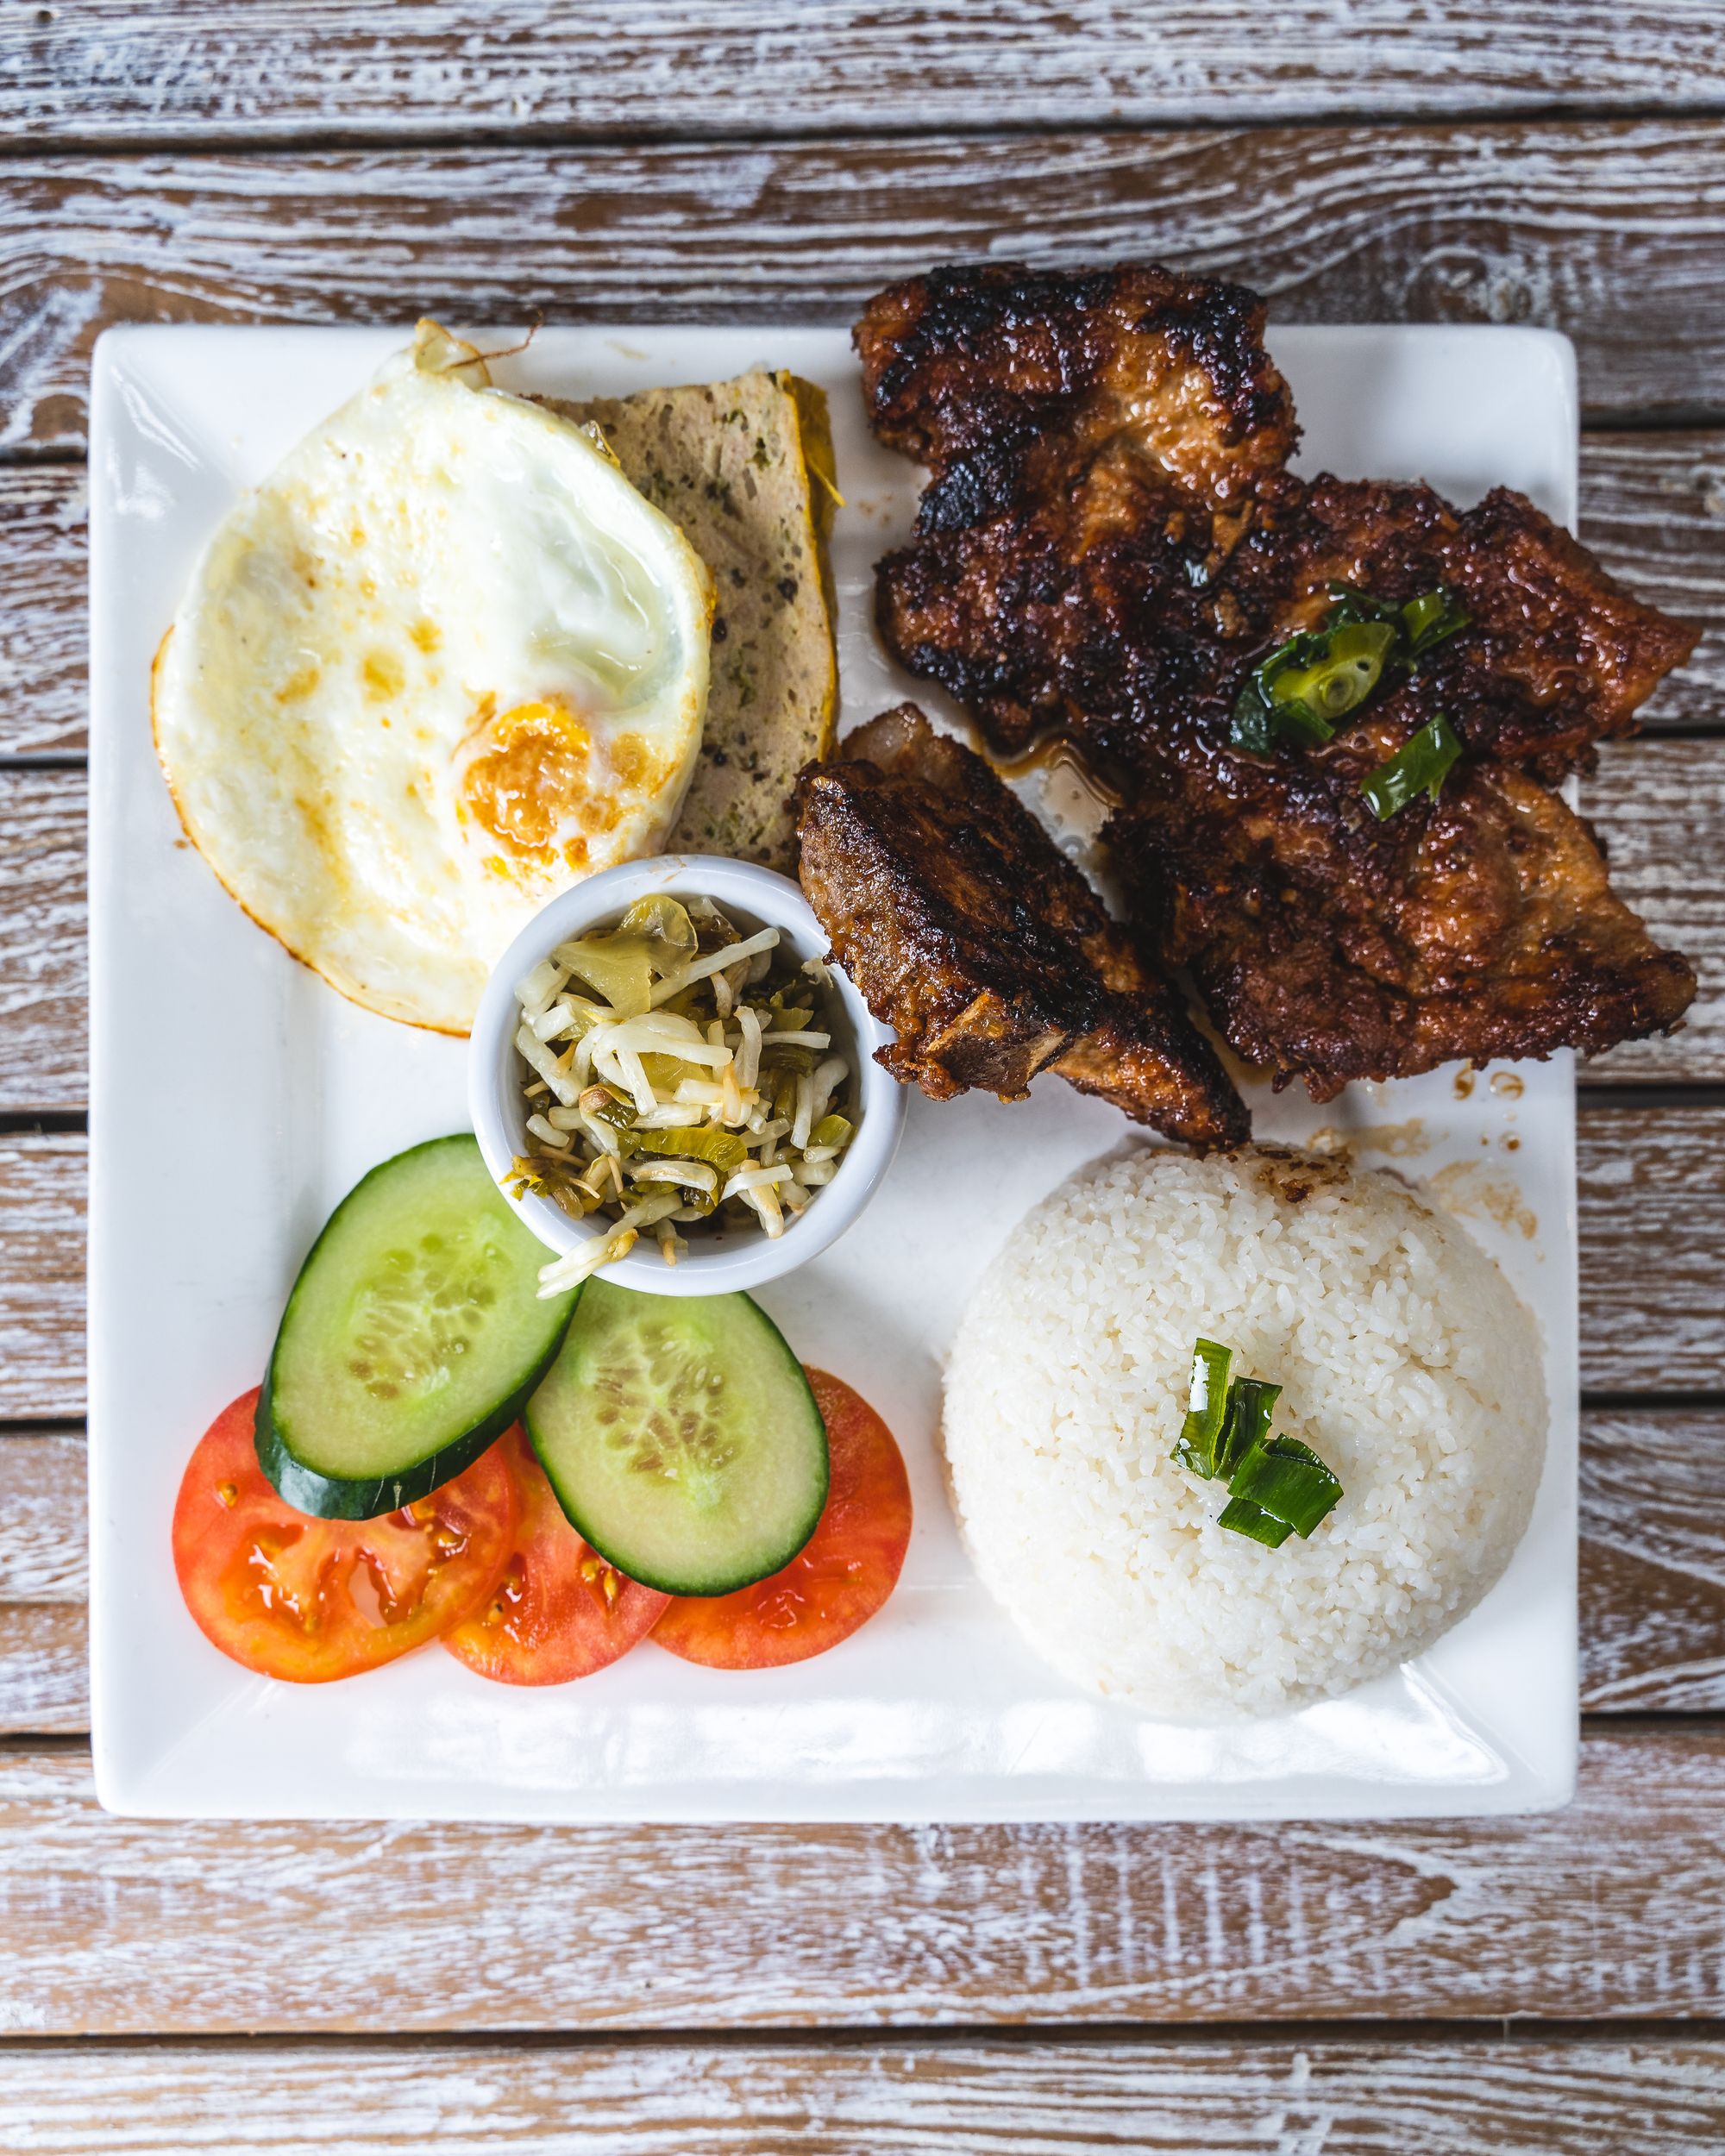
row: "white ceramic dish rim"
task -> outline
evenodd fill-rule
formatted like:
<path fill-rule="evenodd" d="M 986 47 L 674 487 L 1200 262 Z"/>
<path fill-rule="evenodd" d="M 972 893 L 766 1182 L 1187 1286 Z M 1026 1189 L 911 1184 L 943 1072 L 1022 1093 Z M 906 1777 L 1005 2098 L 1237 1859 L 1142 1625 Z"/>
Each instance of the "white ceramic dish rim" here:
<path fill-rule="evenodd" d="M 1427 1657 L 1341 1700 L 1228 1732 L 1153 1722 L 1079 1693 L 1033 1662 L 960 1557 L 930 1446 L 938 1358 L 978 1264 L 1039 1190 L 1123 1137 L 1114 1112 L 1056 1087 L 1020 1103 L 908 1101 L 903 1163 L 840 1250 L 763 1288 L 763 1302 L 806 1359 L 859 1385 L 905 1438 L 918 1515 L 904 1581 L 882 1615 L 833 1655 L 736 1688 L 649 1649 L 566 1693 L 530 1696 L 420 1654 L 348 1687 L 281 1687 L 226 1664 L 187 1619 L 160 1554 L 185 1446 L 216 1401 L 255 1381 L 296 1263 L 330 1205 L 386 1151 L 465 1122 L 466 1043 L 409 1032 L 344 1003 L 250 926 L 184 849 L 151 755 L 141 683 L 190 561 L 230 499 L 411 331 L 181 325 L 110 330 L 97 344 L 92 400 L 91 1461 L 92 1741 L 98 1801 L 133 1817 L 594 1821 L 1380 1819 L 1521 1813 L 1567 1801 L 1576 1770 L 1576 1241 L 1571 1059 L 1525 1069 L 1527 1099 L 1500 1097 L 1488 1072 L 1464 1100 L 1448 1073 L 1349 1094 L 1317 1112 L 1294 1094 L 1253 1098 L 1262 1138 L 1301 1143 L 1322 1121 L 1362 1133 L 1426 1114 L 1442 1138 L 1408 1173 L 1468 1172 L 1519 1142 L 1513 1177 L 1540 1218 L 1537 1244 L 1489 1218 L 1473 1228 L 1542 1313 L 1552 1401 L 1552 1447 L 1533 1527 L 1502 1582 Z M 1518 327 L 1272 328 L 1308 432 L 1299 468 L 1426 479 L 1463 503 L 1502 482 L 1573 523 L 1577 422 L 1573 351 L 1555 334 Z M 913 470 L 866 437 L 844 332 L 764 323 L 712 329 L 602 323 L 548 330 L 499 371 L 507 386 L 607 393 L 781 364 L 829 386 L 849 501 L 836 528 L 845 710 L 855 720 L 907 693 L 872 632 L 873 562 L 913 508 Z M 930 1192 L 954 1184 L 976 1210 L 963 1239 L 930 1232 Z M 489 348 L 514 342 L 519 327 L 459 324 Z M 200 1173 L 219 1144 L 227 1172 Z"/>
<path fill-rule="evenodd" d="M 614 919 L 636 899 L 651 893 L 707 897 L 749 925 L 779 927 L 801 961 L 826 956 L 826 937 L 797 885 L 774 869 L 721 856 L 672 855 L 620 864 L 557 894 L 519 933 L 492 970 L 474 1020 L 469 1047 L 469 1105 L 481 1153 L 501 1188 L 513 1157 L 527 1150 L 519 1057 L 513 1044 L 519 1017 L 515 986 L 556 946 Z M 828 993 L 837 999 L 857 1074 L 859 1126 L 833 1178 L 777 1238 L 748 1230 L 711 1250 L 691 1233 L 687 1254 L 672 1267 L 647 1243 L 602 1269 L 606 1282 L 634 1290 L 677 1297 L 743 1291 L 779 1278 L 826 1250 L 856 1221 L 882 1182 L 897 1150 L 906 1115 L 904 1089 L 873 1057 L 896 1037 L 874 1018 L 847 977 L 834 968 Z M 502 1189 L 506 1201 L 541 1242 L 561 1255 L 593 1239 L 602 1230 L 572 1219 L 548 1198 Z"/>

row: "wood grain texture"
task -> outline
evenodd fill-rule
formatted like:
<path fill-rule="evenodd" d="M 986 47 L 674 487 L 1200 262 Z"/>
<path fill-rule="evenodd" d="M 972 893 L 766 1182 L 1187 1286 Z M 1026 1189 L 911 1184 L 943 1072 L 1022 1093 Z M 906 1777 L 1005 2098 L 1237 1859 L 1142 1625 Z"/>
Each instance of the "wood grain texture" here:
<path fill-rule="evenodd" d="M 81 1413 L 85 1385 L 83 1254 L 86 1143 L 80 1135 L 24 1135 L 0 1137 L 0 1335 L 6 1345 L 0 1360 L 0 1419 L 72 1417 Z"/>
<path fill-rule="evenodd" d="M 85 1450 L 81 1431 L 70 1430 L 0 1434 L 0 1604 L 82 1604 L 87 1594 Z"/>
<path fill-rule="evenodd" d="M 1646 714 L 1649 729 L 1725 725 L 1725 430 L 1589 434 L 1581 444 L 1583 535 L 1607 566 L 1646 599 L 1703 625 L 1706 634 L 1694 658 L 1655 698 Z M 86 742 L 85 613 L 87 595 L 86 480 L 74 465 L 0 468 L 0 754 L 79 751 Z"/>
<path fill-rule="evenodd" d="M 85 1606 L 88 1587 L 85 1454 L 81 1432 L 67 1431 L 0 1435 L 0 1734 L 84 1733 L 89 1728 L 88 1643 Z M 0 2129 L 0 2149 L 8 2146 Z"/>
<path fill-rule="evenodd" d="M 1580 1507 L 1580 1679 L 1583 1708 L 1594 1712 L 1725 1711 L 1725 1413 L 1652 1410 L 1583 1417 Z M 66 1432 L 0 1437 L 0 1733 L 35 1733 L 88 1728 L 86 1640 L 82 1607 L 87 1586 L 85 1471 L 81 1436 Z"/>
<path fill-rule="evenodd" d="M 1725 726 L 1725 433 L 1675 430 L 1638 433 L 1588 433 L 1582 439 L 1580 463 L 1580 533 L 1584 540 L 1638 596 L 1703 628 L 1703 640 L 1690 664 L 1664 685 L 1646 711 L 1648 727 Z"/>
<path fill-rule="evenodd" d="M 59 1603 L 0 1603 L 0 1736 L 22 1732 L 35 1735 L 85 1733 L 90 1726 L 87 1621 L 84 1608 Z"/>
<path fill-rule="evenodd" d="M 1584 1418 L 1579 1488 L 1581 1695 L 1584 1710 L 1725 1711 L 1725 1416 L 1674 1412 L 1595 1413 Z"/>
<path fill-rule="evenodd" d="M 1268 2036 L 1262 2042 L 896 2043 L 837 2047 L 435 2046 L 392 2052 L 352 2045 L 213 2047 L 22 2046 L 0 2051 L 0 2143 L 16 2156 L 180 2156 L 220 2133 L 223 2150 L 280 2156 L 337 2146 L 348 2156 L 436 2148 L 439 2156 L 1115 2156 L 1123 2152 L 1206 2152 L 1206 2156 L 1451 2156 L 1462 2148 L 1501 2156 L 1572 2156 L 1584 2148 L 1629 2156 L 1717 2156 L 1725 2147 L 1725 2047 L 1709 2040 L 1289 2043 Z"/>
<path fill-rule="evenodd" d="M 1620 1108 L 1584 1106 L 1578 1119 L 1578 1164 L 1580 1236 L 1580 1369 L 1583 1386 L 1607 1393 L 1725 1390 L 1725 1300 L 1721 1294 L 1722 1266 L 1725 1266 L 1725 1112 L 1716 1108 Z"/>
<path fill-rule="evenodd" d="M 87 1025 L 85 930 L 86 868 L 82 772 L 0 770 L 0 1112 L 69 1106 L 87 1092 Z"/>
<path fill-rule="evenodd" d="M 1009 251 L 1063 262 L 1142 251 L 1256 284 L 1283 321 L 1462 320 L 1555 324 L 1578 339 L 1584 398 L 1598 414 L 1717 410 L 1725 362 L 1725 132 L 1709 122 L 1652 120 L 1366 129 L 1326 128 L 536 152 L 519 148 L 11 161 L 0 171 L 0 440 L 72 448 L 82 440 L 91 345 L 103 325 L 122 320 L 406 321 L 425 310 L 458 323 L 609 317 L 846 320 L 879 284 L 940 259 Z"/>
<path fill-rule="evenodd" d="M 85 1757 L 68 1751 L 0 1750 L 0 2029 L 18 2034 L 738 2028 L 936 2022 L 1070 2023 L 1534 2015 L 1552 2018 L 1717 2016 L 1725 2007 L 1725 1871 L 1718 1865 L 1717 1793 L 1725 1783 L 1725 1733 L 1672 1724 L 1616 1731 L 1589 1729 L 1577 1802 L 1555 1814 L 1452 1822 L 1152 1827 L 730 1827 L 724 1832 L 399 1823 L 176 1823 L 113 1819 L 97 1809 Z"/>
<path fill-rule="evenodd" d="M 186 140 L 287 142 L 313 134 L 390 141 L 430 135 L 768 135 L 811 129 L 1189 121 L 1247 110 L 1300 122 L 1334 112 L 1440 115 L 1508 107 L 1700 109 L 1725 98 L 1725 73 L 1710 2 L 1573 0 L 1559 12 L 1534 0 L 1508 0 L 1486 23 L 1465 0 L 1439 0 L 1412 13 L 1388 0 L 1278 6 L 1272 34 L 1248 1 L 932 0 L 885 8 L 865 0 L 587 0 L 576 16 L 552 0 L 303 1 L 236 14 L 223 0 L 178 0 L 174 6 L 14 7 L 0 17 L 0 127 L 13 144 Z"/>
<path fill-rule="evenodd" d="M 1615 889 L 1659 938 L 1688 955 L 1700 979 L 1697 994 L 1680 1029 L 1672 1035 L 1628 1043 L 1580 1067 L 1583 1081 L 1591 1087 L 1666 1081 L 1717 1082 L 1725 1079 L 1725 881 L 1706 867 L 1725 844 L 1725 739 L 1646 739 L 1603 746 L 1597 771 L 1581 787 L 1581 806 L 1605 847 Z"/>
<path fill-rule="evenodd" d="M 74 466 L 0 469 L 0 753 L 61 751 L 83 746 L 86 721 L 87 486 L 84 472 Z"/>

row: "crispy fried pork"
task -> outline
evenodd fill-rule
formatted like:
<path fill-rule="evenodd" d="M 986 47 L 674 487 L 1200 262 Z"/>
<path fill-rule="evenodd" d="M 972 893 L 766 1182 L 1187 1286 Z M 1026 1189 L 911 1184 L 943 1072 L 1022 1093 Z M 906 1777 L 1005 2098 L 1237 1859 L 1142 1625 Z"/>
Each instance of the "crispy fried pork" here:
<path fill-rule="evenodd" d="M 850 734 L 833 758 L 806 770 L 798 787 L 802 884 L 843 965 L 876 1016 L 896 1027 L 899 1040 L 879 1058 L 895 1076 L 942 1100 L 972 1087 L 1021 1098 L 1038 1071 L 1051 1070 L 1167 1134 L 1201 1147 L 1239 1143 L 1249 1134 L 1245 1112 L 1212 1049 L 1193 1025 L 1177 996 L 1102 906 L 1090 886 L 985 761 L 957 742 L 936 733 L 915 706 L 900 706 Z"/>
<path fill-rule="evenodd" d="M 878 566 L 878 619 L 895 655 L 969 705 L 994 745 L 1010 752 L 1049 732 L 1065 736 L 1123 803 L 1109 834 L 1129 873 L 1143 935 L 1169 965 L 1189 964 L 1219 1026 L 1239 1051 L 1327 1098 L 1351 1077 L 1407 1075 L 1456 1056 L 1543 1056 L 1566 1044 L 1590 1051 L 1678 1023 L 1696 985 L 1685 961 L 1658 948 L 1609 890 L 1597 843 L 1546 787 L 1589 760 L 1596 740 L 1633 731 L 1639 705 L 1693 648 L 1696 633 L 1635 600 L 1525 498 L 1501 489 L 1463 512 L 1423 486 L 1294 477 L 1284 467 L 1297 438 L 1290 396 L 1262 348 L 1263 305 L 1241 289 L 1136 265 L 1061 276 L 998 265 L 938 270 L 879 295 L 856 327 L 869 415 L 880 436 L 932 466 L 913 541 Z M 1328 619 L 1338 585 L 1396 605 L 1443 590 L 1467 620 L 1410 664 L 1396 663 L 1329 743 L 1235 738 L 1235 699 L 1266 657 Z M 1435 799 L 1421 795 L 1380 824 L 1359 794 L 1360 780 L 1441 711 L 1464 753 Z"/>

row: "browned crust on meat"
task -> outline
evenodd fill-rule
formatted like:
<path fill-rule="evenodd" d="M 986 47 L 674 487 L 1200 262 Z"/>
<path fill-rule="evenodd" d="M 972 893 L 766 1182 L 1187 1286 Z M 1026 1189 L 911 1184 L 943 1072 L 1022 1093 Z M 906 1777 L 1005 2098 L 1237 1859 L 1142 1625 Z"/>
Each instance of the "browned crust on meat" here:
<path fill-rule="evenodd" d="M 1596 741 L 1634 731 L 1640 705 L 1693 648 L 1697 632 L 1636 600 L 1526 498 L 1502 488 L 1464 511 L 1421 485 L 1293 477 L 1283 468 L 1295 436 L 1291 400 L 1262 348 L 1263 306 L 1247 291 L 1139 264 L 1063 275 L 1007 266 L 939 270 L 881 294 L 857 324 L 867 405 L 878 434 L 933 467 L 913 541 L 878 564 L 877 617 L 890 649 L 968 705 L 995 746 L 1015 751 L 1044 732 L 1064 734 L 1125 804 L 1115 830 L 1132 862 L 1141 934 L 1169 965 L 1189 964 L 1218 1025 L 1239 1052 L 1327 1098 L 1351 1077 L 1409 1075 L 1456 1056 L 1542 1056 L 1565 1044 L 1592 1052 L 1678 1022 L 1696 985 L 1686 961 L 1658 947 L 1611 892 L 1590 835 L 1546 787 L 1590 759 Z M 1230 712 L 1251 668 L 1291 635 L 1323 619 L 1335 580 L 1397 602 L 1445 585 L 1462 599 L 1469 624 L 1389 684 L 1328 749 L 1245 754 L 1230 744 Z M 1438 805 L 1418 801 L 1379 826 L 1359 798 L 1359 780 L 1440 711 L 1465 743 Z"/>
<path fill-rule="evenodd" d="M 1216 1057 L 1168 987 L 1031 814 L 980 756 L 933 730 L 914 706 L 900 706 L 846 737 L 835 758 L 805 771 L 799 790 L 802 883 L 841 964 L 898 1041 L 878 1057 L 894 1075 L 941 1099 L 973 1087 L 1020 1098 L 1038 1072 L 1050 1067 L 1164 1133 L 1201 1146 L 1240 1143 L 1250 1131 L 1244 1108 Z"/>
<path fill-rule="evenodd" d="M 1185 961 L 1229 1042 L 1278 1077 L 1303 1076 L 1315 1099 L 1331 1098 L 1349 1080 L 1407 1075 L 1457 1058 L 1544 1057 L 1565 1046 L 1590 1054 L 1678 1023 L 1697 987 L 1688 961 L 1660 949 L 1609 887 L 1603 857 L 1590 829 L 1554 794 L 1513 767 L 1482 762 L 1382 824 L 1358 800 L 1361 755 L 1329 752 L 1289 771 L 1245 756 L 1227 758 L 1213 791 L 1144 797 L 1111 830 L 1141 903 L 1162 918 L 1169 956 Z"/>

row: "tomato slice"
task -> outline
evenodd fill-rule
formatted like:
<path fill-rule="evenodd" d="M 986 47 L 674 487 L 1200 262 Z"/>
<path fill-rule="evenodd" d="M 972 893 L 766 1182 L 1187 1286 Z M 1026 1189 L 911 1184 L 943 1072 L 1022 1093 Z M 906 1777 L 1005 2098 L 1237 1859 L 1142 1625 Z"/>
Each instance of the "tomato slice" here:
<path fill-rule="evenodd" d="M 913 1528 L 910 1490 L 902 1457 L 888 1426 L 851 1388 L 825 1372 L 809 1368 L 807 1376 L 827 1428 L 831 1461 L 830 1495 L 812 1539 L 789 1565 L 764 1581 L 723 1597 L 674 1599 L 653 1633 L 656 1640 L 684 1659 L 716 1668 L 751 1669 L 781 1666 L 819 1655 L 852 1634 L 885 1604 L 898 1581 Z"/>
<path fill-rule="evenodd" d="M 555 1685 L 586 1676 L 618 1659 L 653 1628 L 671 1598 L 630 1580 L 595 1553 L 567 1520 L 522 1428 L 516 1424 L 499 1441 L 495 1452 L 505 1461 L 517 1487 L 519 1514 L 513 1550 L 499 1583 L 483 1608 L 444 1636 L 444 1645 L 464 1664 L 486 1678 L 521 1685 Z"/>
<path fill-rule="evenodd" d="M 172 1547 L 180 1589 L 192 1616 L 214 1645 L 245 1667 L 293 1683 L 319 1683 L 348 1677 L 395 1659 L 463 1620 L 493 1592 L 515 1540 L 518 1502 L 514 1482 L 494 1447 L 457 1478 L 411 1507 L 374 1520 L 352 1522 L 312 1519 L 283 1502 L 257 1463 L 254 1438 L 256 1388 L 225 1407 L 200 1441 L 185 1472 L 172 1520 Z"/>

